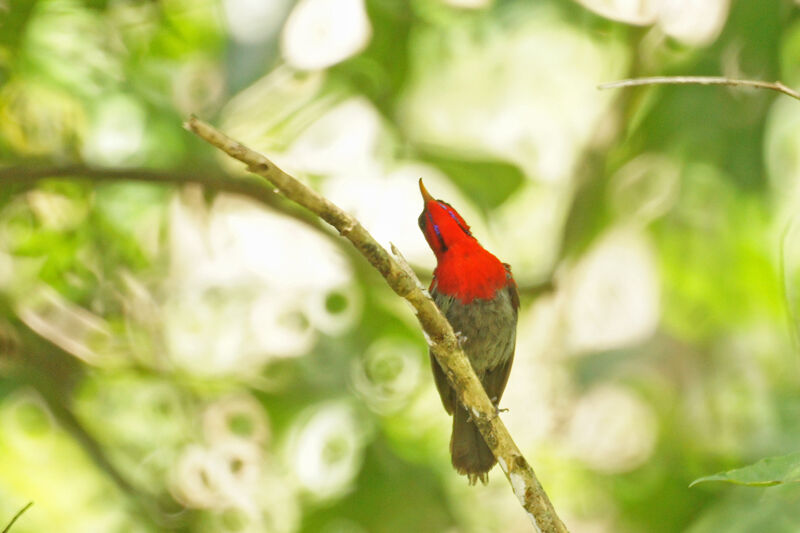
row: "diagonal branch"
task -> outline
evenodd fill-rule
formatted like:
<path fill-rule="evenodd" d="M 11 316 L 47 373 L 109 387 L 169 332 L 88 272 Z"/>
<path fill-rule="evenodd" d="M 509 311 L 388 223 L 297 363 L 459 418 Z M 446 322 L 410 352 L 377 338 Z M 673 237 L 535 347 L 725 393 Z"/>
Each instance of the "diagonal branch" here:
<path fill-rule="evenodd" d="M 250 171 L 266 179 L 285 196 L 314 213 L 338 230 L 340 235 L 348 239 L 383 276 L 391 288 L 412 305 L 429 342 L 432 352 L 450 380 L 461 402 L 468 408 L 480 431 L 505 474 L 521 504 L 528 513 L 536 530 L 541 533 L 563 533 L 567 531 L 557 514 L 530 466 L 525 459 L 497 414 L 459 344 L 450 325 L 433 302 L 412 271 L 401 266 L 367 231 L 356 219 L 322 196 L 283 171 L 264 156 L 228 137 L 208 124 L 192 117 L 184 126 L 210 144 L 247 165 Z"/>
<path fill-rule="evenodd" d="M 598 89 L 602 90 L 616 88 L 655 85 L 717 85 L 755 88 L 775 91 L 786 95 L 798 100 L 800 100 L 800 93 L 788 87 L 780 82 L 768 82 L 757 80 L 743 80 L 723 77 L 701 76 L 659 76 L 657 77 L 651 77 L 628 79 L 605 83 L 598 85 Z"/>

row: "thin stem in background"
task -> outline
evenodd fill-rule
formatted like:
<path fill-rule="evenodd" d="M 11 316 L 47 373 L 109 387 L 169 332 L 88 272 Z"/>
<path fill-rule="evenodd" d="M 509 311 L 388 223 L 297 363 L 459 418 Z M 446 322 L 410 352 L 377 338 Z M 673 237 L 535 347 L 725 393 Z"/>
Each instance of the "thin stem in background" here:
<path fill-rule="evenodd" d="M 659 76 L 657 77 L 650 77 L 630 79 L 609 82 L 598 85 L 598 89 L 602 90 L 616 88 L 656 85 L 709 85 L 743 87 L 748 87 L 776 91 L 800 101 L 800 93 L 779 82 L 768 82 L 756 80 L 742 80 L 723 77 L 701 76 Z"/>
<path fill-rule="evenodd" d="M 23 508 L 18 511 L 8 524 L 3 530 L 2 533 L 8 533 L 15 522 L 19 519 L 21 515 L 25 512 L 33 505 L 33 501 L 26 504 Z"/>

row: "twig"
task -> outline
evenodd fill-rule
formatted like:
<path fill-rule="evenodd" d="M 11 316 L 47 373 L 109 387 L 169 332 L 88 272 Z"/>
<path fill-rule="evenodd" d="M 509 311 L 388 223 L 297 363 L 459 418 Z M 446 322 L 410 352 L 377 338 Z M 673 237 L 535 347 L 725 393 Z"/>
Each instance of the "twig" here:
<path fill-rule="evenodd" d="M 800 100 L 800 93 L 788 87 L 780 82 L 768 82 L 756 80 L 742 80 L 723 77 L 697 76 L 661 76 L 657 77 L 651 77 L 628 79 L 605 83 L 598 85 L 598 89 L 602 90 L 606 89 L 652 85 L 715 85 L 745 87 L 750 87 L 775 91 L 786 95 L 798 100 Z"/>
<path fill-rule="evenodd" d="M 265 178 L 285 196 L 316 214 L 339 231 L 340 235 L 348 239 L 383 276 L 394 291 L 411 303 L 426 334 L 433 354 L 448 376 L 461 401 L 471 413 L 483 437 L 498 461 L 519 500 L 531 519 L 537 532 L 546 533 L 562 533 L 567 532 L 535 475 L 503 424 L 459 345 L 451 326 L 430 298 L 419 286 L 419 281 L 413 273 L 406 270 L 378 243 L 356 219 L 328 200 L 280 169 L 264 156 L 233 140 L 203 121 L 193 117 L 183 126 L 210 144 L 247 165 L 250 171 Z"/>
<path fill-rule="evenodd" d="M 18 511 L 8 524 L 3 530 L 2 533 L 8 533 L 13 525 L 23 513 L 27 511 L 33 504 L 33 501 L 26 504 L 23 508 Z"/>
<path fill-rule="evenodd" d="M 198 171 L 157 170 L 153 169 L 99 167 L 76 164 L 57 166 L 32 163 L 4 167 L 0 167 L 0 184 L 21 183 L 28 183 L 43 179 L 64 177 L 88 179 L 92 181 L 122 181 L 126 180 L 167 184 L 197 184 L 221 191 L 241 194 L 255 199 L 265 204 L 276 205 L 278 196 L 260 180 L 249 177 L 232 177 L 221 172 L 217 173 Z"/>
<path fill-rule="evenodd" d="M 58 166 L 44 165 L 37 162 L 29 162 L 0 168 L 0 186 L 10 184 L 30 184 L 42 179 L 57 178 L 82 178 L 96 182 L 108 182 L 131 181 L 176 185 L 195 184 L 216 191 L 237 194 L 248 197 L 277 211 L 294 218 L 318 230 L 321 226 L 298 210 L 290 209 L 264 181 L 254 176 L 237 176 L 227 175 L 224 171 L 214 172 L 206 170 L 187 170 L 100 167 L 81 164 L 74 164 Z"/>

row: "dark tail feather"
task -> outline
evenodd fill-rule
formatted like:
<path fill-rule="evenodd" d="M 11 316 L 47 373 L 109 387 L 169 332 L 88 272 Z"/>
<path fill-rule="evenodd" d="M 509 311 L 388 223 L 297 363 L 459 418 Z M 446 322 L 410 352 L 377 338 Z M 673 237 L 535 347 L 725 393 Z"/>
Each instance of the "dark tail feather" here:
<path fill-rule="evenodd" d="M 469 415 L 462 405 L 458 405 L 454 412 L 452 433 L 450 447 L 452 462 L 453 466 L 459 474 L 467 475 L 472 486 L 479 478 L 485 485 L 488 480 L 488 472 L 495 464 L 496 460 L 474 423 L 469 420 Z"/>

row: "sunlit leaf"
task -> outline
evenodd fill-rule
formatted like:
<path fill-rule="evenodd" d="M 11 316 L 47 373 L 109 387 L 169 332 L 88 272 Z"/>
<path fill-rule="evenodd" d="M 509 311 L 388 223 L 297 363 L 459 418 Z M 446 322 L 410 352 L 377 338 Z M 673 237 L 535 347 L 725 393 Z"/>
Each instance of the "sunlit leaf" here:
<path fill-rule="evenodd" d="M 800 451 L 788 455 L 766 458 L 748 466 L 699 478 L 691 483 L 691 487 L 703 482 L 720 481 L 736 484 L 759 487 L 764 487 L 800 481 Z"/>

